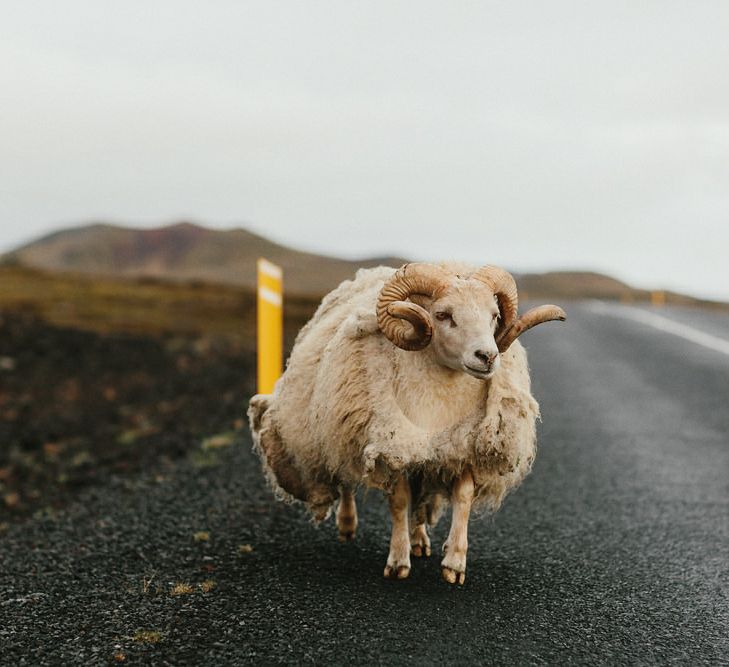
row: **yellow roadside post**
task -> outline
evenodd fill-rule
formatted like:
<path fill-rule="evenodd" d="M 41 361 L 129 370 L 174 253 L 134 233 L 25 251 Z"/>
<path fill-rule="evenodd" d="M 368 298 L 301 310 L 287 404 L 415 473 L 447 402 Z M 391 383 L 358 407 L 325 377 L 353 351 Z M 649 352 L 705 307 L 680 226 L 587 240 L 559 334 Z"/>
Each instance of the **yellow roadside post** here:
<path fill-rule="evenodd" d="M 661 307 L 665 305 L 665 291 L 660 290 L 651 292 L 651 302 L 653 306 Z"/>
<path fill-rule="evenodd" d="M 265 259 L 259 258 L 257 264 L 257 335 L 258 357 L 258 393 L 267 394 L 272 393 L 275 383 L 282 373 L 283 361 L 283 300 L 282 295 L 283 273 L 281 268 Z"/>

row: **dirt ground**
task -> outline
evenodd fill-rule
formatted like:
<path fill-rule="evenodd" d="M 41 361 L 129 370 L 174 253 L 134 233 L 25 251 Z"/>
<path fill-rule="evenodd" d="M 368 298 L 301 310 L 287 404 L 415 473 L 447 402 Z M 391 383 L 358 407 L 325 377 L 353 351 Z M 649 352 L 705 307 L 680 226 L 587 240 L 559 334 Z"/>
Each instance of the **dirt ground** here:
<path fill-rule="evenodd" d="M 248 398 L 255 392 L 255 295 L 250 289 L 199 283 L 171 283 L 149 279 L 134 280 L 41 271 L 14 266 L 0 266 L 0 533 L 13 520 L 53 513 L 91 484 L 109 484 L 113 477 L 165 466 L 184 455 L 197 456 L 201 465 L 212 449 L 232 443 L 243 431 Z M 319 298 L 287 294 L 284 309 L 285 345 L 289 351 L 297 332 L 314 312 Z"/>
<path fill-rule="evenodd" d="M 230 443 L 242 429 L 246 402 L 254 390 L 255 369 L 253 351 L 230 339 L 184 335 L 149 336 L 120 333 L 102 334 L 50 325 L 32 314 L 4 313 L 0 327 L 0 523 L 28 515 L 53 512 L 89 483 L 103 483 L 110 475 L 130 473 L 170 461 L 195 450 L 203 459 L 206 451 Z"/>

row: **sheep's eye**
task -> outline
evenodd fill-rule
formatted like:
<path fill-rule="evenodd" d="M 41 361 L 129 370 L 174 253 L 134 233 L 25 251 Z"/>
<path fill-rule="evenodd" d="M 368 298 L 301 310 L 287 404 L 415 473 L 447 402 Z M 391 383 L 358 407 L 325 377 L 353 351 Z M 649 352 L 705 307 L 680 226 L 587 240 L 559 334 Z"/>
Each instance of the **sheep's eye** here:
<path fill-rule="evenodd" d="M 453 319 L 452 313 L 445 311 L 438 311 L 435 315 L 436 319 L 440 321 L 449 321 L 452 327 L 456 326 L 456 325 Z"/>
<path fill-rule="evenodd" d="M 493 316 L 493 320 L 497 322 L 500 318 L 499 313 L 495 313 Z"/>

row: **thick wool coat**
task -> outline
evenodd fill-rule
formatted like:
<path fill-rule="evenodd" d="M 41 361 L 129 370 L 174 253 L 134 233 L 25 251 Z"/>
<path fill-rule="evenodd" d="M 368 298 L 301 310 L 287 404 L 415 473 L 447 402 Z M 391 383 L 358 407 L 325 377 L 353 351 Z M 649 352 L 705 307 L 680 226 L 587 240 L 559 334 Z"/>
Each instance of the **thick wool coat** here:
<path fill-rule="evenodd" d="M 473 473 L 477 505 L 496 511 L 508 492 L 517 487 L 529 472 L 536 452 L 536 421 L 540 411 L 531 393 L 526 351 L 517 340 L 502 356 L 500 366 L 492 379 L 484 381 L 437 364 L 429 348 L 414 353 L 396 348 L 379 330 L 374 309 L 379 292 L 395 269 L 382 267 L 358 271 L 354 280 L 346 281 L 326 296 L 312 319 L 299 333 L 286 370 L 271 395 L 257 395 L 251 399 L 249 414 L 254 443 L 272 485 L 281 498 L 301 500 L 318 520 L 326 517 L 343 484 L 353 488 L 362 485 L 388 490 L 402 471 L 420 480 L 416 514 L 435 494 L 447 494 L 448 485 L 467 465 Z M 447 271 L 463 274 L 463 264 L 442 264 Z"/>

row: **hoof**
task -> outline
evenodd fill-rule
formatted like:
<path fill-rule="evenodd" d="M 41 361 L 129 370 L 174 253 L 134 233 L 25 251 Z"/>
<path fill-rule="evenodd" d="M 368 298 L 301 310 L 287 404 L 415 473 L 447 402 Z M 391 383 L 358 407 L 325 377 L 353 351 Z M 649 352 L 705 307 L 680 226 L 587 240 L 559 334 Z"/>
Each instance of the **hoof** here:
<path fill-rule="evenodd" d="M 339 538 L 340 541 L 345 542 L 355 540 L 358 523 L 356 515 L 345 515 L 340 511 L 338 511 L 336 520 Z"/>
<path fill-rule="evenodd" d="M 431 549 L 429 545 L 421 545 L 417 544 L 412 546 L 412 555 L 419 558 L 422 557 L 431 557 Z"/>
<path fill-rule="evenodd" d="M 431 554 L 431 545 L 427 530 L 424 524 L 419 524 L 411 533 L 411 551 L 412 555 L 419 558 L 422 557 L 429 557 Z"/>
<path fill-rule="evenodd" d="M 446 542 L 443 546 L 443 551 L 445 555 L 441 563 L 442 573 L 443 579 L 450 584 L 457 584 L 462 585 L 465 581 L 466 559 L 466 549 L 465 545 L 458 547 Z"/>
<path fill-rule="evenodd" d="M 450 584 L 456 584 L 463 585 L 465 581 L 465 572 L 458 572 L 452 569 L 447 567 L 442 567 L 442 576 L 445 581 Z"/>
<path fill-rule="evenodd" d="M 347 488 L 343 488 L 341 498 L 336 511 L 336 525 L 338 530 L 339 542 L 348 542 L 355 539 L 358 524 L 358 520 L 355 499 L 351 490 Z"/>
<path fill-rule="evenodd" d="M 387 565 L 384 570 L 384 577 L 391 579 L 405 579 L 409 576 L 410 572 L 410 567 L 403 565 L 397 567 L 393 566 Z"/>

